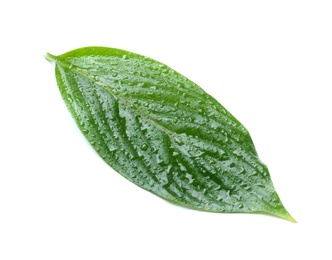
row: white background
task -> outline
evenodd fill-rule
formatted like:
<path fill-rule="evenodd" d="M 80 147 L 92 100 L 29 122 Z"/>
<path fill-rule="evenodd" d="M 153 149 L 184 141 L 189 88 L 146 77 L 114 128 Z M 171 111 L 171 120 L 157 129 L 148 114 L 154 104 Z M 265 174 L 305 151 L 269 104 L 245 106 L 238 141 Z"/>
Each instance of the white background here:
<path fill-rule="evenodd" d="M 0 69 L 1 73 L 0 102 L 0 260 L 19 259 L 81 259 L 314 259 L 332 259 L 331 238 L 332 228 L 331 161 L 332 129 L 331 125 L 332 49 L 332 1 L 207 1 L 68 1 L 32 1 L 2 1 L 0 5 Z M 130 183 L 111 169 L 100 159 L 81 135 L 65 107 L 57 88 L 53 66 L 43 58 L 46 51 L 56 55 L 78 48 L 93 45 L 115 47 L 143 54 L 165 63 L 194 81 L 217 99 L 249 129 L 261 159 L 268 165 L 275 186 L 285 206 L 298 222 L 297 224 L 269 216 L 248 214 L 217 214 L 193 211 L 172 205 Z"/>

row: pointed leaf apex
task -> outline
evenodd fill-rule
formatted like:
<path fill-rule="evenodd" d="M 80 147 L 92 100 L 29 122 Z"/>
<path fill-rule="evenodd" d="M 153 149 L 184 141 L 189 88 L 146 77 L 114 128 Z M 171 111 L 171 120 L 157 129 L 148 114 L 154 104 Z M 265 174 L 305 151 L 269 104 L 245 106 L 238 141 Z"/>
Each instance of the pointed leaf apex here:
<path fill-rule="evenodd" d="M 285 208 L 285 211 L 281 213 L 277 214 L 274 215 L 277 216 L 281 218 L 289 221 L 294 223 L 298 223 L 297 222 L 289 213 Z"/>
<path fill-rule="evenodd" d="M 286 218 L 285 216 L 285 219 L 291 222 L 296 223 L 298 222 L 290 215 L 289 214 Z"/>

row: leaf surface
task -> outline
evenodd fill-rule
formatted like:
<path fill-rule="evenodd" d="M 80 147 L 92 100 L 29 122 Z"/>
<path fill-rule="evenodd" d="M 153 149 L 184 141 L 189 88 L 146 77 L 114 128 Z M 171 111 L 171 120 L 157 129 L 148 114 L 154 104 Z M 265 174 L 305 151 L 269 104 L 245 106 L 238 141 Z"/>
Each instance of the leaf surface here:
<path fill-rule="evenodd" d="M 190 80 L 163 64 L 152 59 L 123 50 L 101 47 L 86 47 L 69 52 L 59 56 L 46 55 L 47 59 L 55 62 L 56 79 L 63 99 L 81 131 L 104 161 L 128 180 L 160 197 L 177 204 L 194 209 L 216 212 L 225 212 L 266 213 L 294 221 L 282 204 L 274 188 L 267 168 L 259 159 L 250 135 L 244 126 L 211 96 Z"/>

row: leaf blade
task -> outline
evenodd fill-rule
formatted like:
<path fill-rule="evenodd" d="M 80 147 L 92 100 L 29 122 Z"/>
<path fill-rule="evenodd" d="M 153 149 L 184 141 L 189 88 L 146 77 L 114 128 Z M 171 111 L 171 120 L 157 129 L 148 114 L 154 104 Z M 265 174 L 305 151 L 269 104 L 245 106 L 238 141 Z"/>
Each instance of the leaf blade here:
<path fill-rule="evenodd" d="M 211 96 L 194 83 L 165 65 L 149 58 L 123 50 L 101 47 L 86 47 L 69 52 L 59 56 L 47 55 L 48 59 L 55 60 L 57 82 L 64 101 L 79 127 L 94 148 L 109 165 L 130 181 L 158 196 L 177 204 L 196 209 L 217 212 L 263 212 L 293 221 L 291 217 L 282 204 L 274 188 L 267 168 L 259 159 L 249 133 L 242 124 Z"/>

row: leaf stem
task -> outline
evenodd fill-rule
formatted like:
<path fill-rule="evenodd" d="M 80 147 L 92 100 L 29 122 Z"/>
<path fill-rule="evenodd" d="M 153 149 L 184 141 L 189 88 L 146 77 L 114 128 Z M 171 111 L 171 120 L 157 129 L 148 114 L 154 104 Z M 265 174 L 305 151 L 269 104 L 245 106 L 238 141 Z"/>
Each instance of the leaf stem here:
<path fill-rule="evenodd" d="M 52 63 L 56 61 L 58 57 L 49 53 L 47 53 L 46 52 L 45 57 L 48 61 Z"/>

